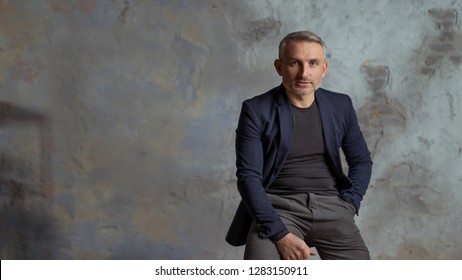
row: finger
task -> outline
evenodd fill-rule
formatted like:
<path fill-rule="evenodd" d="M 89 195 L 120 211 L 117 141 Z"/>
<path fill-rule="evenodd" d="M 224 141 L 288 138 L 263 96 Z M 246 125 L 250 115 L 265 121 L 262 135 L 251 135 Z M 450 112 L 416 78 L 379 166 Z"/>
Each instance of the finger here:
<path fill-rule="evenodd" d="M 304 258 L 302 259 L 308 259 L 312 256 L 316 256 L 316 253 L 308 247 L 307 246 L 306 250 L 303 251 L 303 256 Z"/>

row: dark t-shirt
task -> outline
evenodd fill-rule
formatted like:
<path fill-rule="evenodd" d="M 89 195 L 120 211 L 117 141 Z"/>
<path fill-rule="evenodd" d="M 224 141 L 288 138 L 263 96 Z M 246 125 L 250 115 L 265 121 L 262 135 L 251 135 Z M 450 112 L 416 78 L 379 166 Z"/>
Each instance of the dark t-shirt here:
<path fill-rule="evenodd" d="M 278 176 L 268 190 L 269 193 L 279 194 L 296 193 L 313 193 L 321 195 L 338 195 L 335 179 L 332 175 L 326 162 L 324 141 L 321 120 L 317 103 L 313 102 L 311 106 L 307 108 L 299 108 L 292 105 L 293 128 L 291 141 L 287 158 Z"/>

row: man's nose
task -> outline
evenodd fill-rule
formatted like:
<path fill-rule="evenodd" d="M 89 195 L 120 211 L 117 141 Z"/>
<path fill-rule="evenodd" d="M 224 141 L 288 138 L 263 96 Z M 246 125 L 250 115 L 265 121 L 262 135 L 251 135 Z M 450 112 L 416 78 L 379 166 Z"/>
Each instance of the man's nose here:
<path fill-rule="evenodd" d="M 305 78 L 309 77 L 309 65 L 305 64 L 301 64 L 299 71 L 299 76 Z"/>

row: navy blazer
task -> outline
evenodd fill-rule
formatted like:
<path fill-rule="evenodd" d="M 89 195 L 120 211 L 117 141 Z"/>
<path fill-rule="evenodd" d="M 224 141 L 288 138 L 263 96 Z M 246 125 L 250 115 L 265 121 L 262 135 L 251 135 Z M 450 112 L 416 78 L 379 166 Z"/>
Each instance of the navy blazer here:
<path fill-rule="evenodd" d="M 285 226 L 271 204 L 266 194 L 266 190 L 274 181 L 281 169 L 288 153 L 292 132 L 292 109 L 283 84 L 261 95 L 254 97 L 243 102 L 240 116 L 236 133 L 236 150 L 237 184 L 242 200 L 239 205 L 226 237 L 226 241 L 234 246 L 244 245 L 253 218 L 258 225 L 260 238 L 268 238 L 287 230 Z M 366 192 L 370 181 L 372 165 L 370 154 L 358 124 L 357 117 L 349 96 L 319 88 L 315 93 L 315 99 L 318 105 L 323 129 L 327 162 L 336 180 L 336 185 L 342 198 L 352 202 L 358 211 L 362 199 Z M 348 176 L 343 173 L 340 155 L 340 147 L 348 164 Z"/>

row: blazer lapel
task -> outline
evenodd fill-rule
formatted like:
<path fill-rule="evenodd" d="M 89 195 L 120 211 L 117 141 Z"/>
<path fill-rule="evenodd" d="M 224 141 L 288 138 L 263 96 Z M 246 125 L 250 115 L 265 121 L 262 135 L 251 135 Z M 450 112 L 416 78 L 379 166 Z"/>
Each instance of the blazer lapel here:
<path fill-rule="evenodd" d="M 322 89 L 318 89 L 315 93 L 315 97 L 319 108 L 323 131 L 324 140 L 326 152 L 331 161 L 335 164 L 336 161 L 334 160 L 338 154 L 338 150 L 340 147 L 340 143 L 337 143 L 338 141 L 336 133 L 336 127 L 334 121 L 333 110 L 335 109 L 331 105 L 328 99 L 327 100 L 323 94 Z M 339 169 L 340 167 L 335 166 Z"/>
<path fill-rule="evenodd" d="M 282 167 L 288 153 L 291 140 L 292 132 L 292 117 L 291 106 L 289 101 L 286 95 L 284 87 L 281 84 L 278 94 L 278 109 L 277 107 L 279 125 L 280 131 L 280 140 L 279 147 L 276 159 L 276 166 Z"/>

